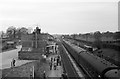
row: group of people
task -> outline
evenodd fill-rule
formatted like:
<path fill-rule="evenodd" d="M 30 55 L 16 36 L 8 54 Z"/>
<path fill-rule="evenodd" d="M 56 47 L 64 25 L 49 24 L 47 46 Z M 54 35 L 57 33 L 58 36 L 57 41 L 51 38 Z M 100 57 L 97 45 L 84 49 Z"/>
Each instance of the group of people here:
<path fill-rule="evenodd" d="M 50 66 L 50 70 L 52 70 L 52 67 L 55 71 L 57 69 L 55 68 L 59 65 L 61 65 L 61 59 L 60 55 L 59 55 L 55 57 L 51 57 Z"/>

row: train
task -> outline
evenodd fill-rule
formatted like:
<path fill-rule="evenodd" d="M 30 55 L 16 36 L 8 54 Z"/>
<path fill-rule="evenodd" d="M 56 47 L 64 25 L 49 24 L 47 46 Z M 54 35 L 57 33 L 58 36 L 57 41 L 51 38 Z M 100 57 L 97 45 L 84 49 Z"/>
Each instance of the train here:
<path fill-rule="evenodd" d="M 83 70 L 86 71 L 85 73 L 90 76 L 86 76 L 89 77 L 97 79 L 97 78 L 100 79 L 112 79 L 116 78 L 114 79 L 119 79 L 120 77 L 120 67 L 113 64 L 108 61 L 106 61 L 106 60 L 95 55 L 91 53 L 88 53 L 90 52 L 83 49 L 82 51 L 82 48 L 75 46 L 71 44 L 69 44 L 71 43 L 63 39 L 62 42 L 63 46 L 65 47 L 72 57 L 81 68 L 83 68 Z"/>

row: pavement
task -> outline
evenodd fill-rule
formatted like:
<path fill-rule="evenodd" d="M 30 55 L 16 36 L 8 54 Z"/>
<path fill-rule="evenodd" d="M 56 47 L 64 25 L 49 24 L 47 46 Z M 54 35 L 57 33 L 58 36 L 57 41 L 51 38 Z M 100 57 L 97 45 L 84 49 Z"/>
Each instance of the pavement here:
<path fill-rule="evenodd" d="M 61 66 L 57 66 L 57 69 L 55 70 L 51 70 L 48 72 L 47 73 L 47 77 L 61 77 L 62 71 L 62 67 Z"/>
<path fill-rule="evenodd" d="M 46 75 L 47 79 L 52 79 L 52 78 L 56 79 L 60 79 L 61 76 L 62 78 L 63 68 L 59 63 L 57 67 L 56 65 L 56 69 L 54 69 L 55 67 L 54 66 L 56 62 L 56 61 L 53 60 L 51 69 L 50 70 L 46 72 Z M 51 55 L 48 59 L 49 63 L 51 63 L 51 56 L 54 60 L 54 58 L 58 56 L 59 55 Z"/>

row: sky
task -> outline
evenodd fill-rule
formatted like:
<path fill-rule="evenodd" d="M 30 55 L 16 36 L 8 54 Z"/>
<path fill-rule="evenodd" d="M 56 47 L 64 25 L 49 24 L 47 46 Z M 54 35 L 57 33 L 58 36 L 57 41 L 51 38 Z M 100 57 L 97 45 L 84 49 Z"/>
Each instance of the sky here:
<path fill-rule="evenodd" d="M 120 0 L 0 0 L 0 31 L 5 31 L 8 27 L 12 26 L 19 27 L 31 27 L 35 28 L 37 24 L 42 30 L 42 32 L 46 32 L 52 34 L 66 34 L 79 33 L 83 33 L 99 31 L 103 32 L 108 31 L 113 31 L 111 32 L 118 31 L 118 1 Z"/>

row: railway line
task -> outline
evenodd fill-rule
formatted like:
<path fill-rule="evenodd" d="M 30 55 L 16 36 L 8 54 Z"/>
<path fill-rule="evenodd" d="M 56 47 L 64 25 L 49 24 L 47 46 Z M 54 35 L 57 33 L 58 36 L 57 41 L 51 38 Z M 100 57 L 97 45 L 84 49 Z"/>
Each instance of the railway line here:
<path fill-rule="evenodd" d="M 70 52 L 74 52 L 66 47 L 66 46 L 63 44 L 64 47 L 65 47 L 65 48 L 69 54 L 71 55 L 71 56 L 75 61 L 76 64 L 77 64 L 77 67 L 79 67 L 79 69 L 81 69 L 84 74 L 84 77 L 85 79 L 92 79 L 96 77 L 95 75 L 93 75 L 91 72 L 93 72 L 93 71 L 88 69 L 88 67 L 86 67 L 87 65 L 86 64 L 88 64 L 84 62 L 84 65 L 82 65 L 83 64 L 83 61 L 82 64 L 78 63 L 77 61 L 79 60 L 78 58 L 77 60 L 70 54 Z M 81 61 L 82 61 L 82 60 Z M 85 65 L 86 65 L 86 66 Z M 86 67 L 86 68 L 85 67 Z"/>
<path fill-rule="evenodd" d="M 95 73 L 95 71 L 93 71 L 93 68 L 90 68 L 89 64 L 83 61 L 83 59 L 82 58 L 78 58 L 78 55 L 76 55 L 76 57 L 73 56 L 71 53 L 71 52 L 76 52 L 74 50 L 72 50 L 70 48 L 67 48 L 67 46 L 64 43 L 63 44 L 66 49 L 70 54 L 72 57 L 76 62 L 77 64 L 83 71 L 85 73 L 85 76 L 86 78 L 91 78 L 91 79 L 97 77 L 97 74 Z M 79 63 L 79 62 L 81 62 Z M 78 59 L 77 58 L 78 58 Z M 93 74 L 94 73 L 94 74 Z"/>
<path fill-rule="evenodd" d="M 64 73 L 66 74 L 67 78 L 68 79 L 75 78 L 73 79 L 78 79 L 78 77 L 77 72 L 76 74 L 74 67 L 73 69 L 72 63 L 71 63 L 69 58 L 65 52 L 66 51 L 62 49 L 64 49 L 61 43 L 60 42 L 60 47 L 59 48 L 61 53 L 60 53 L 63 65 L 64 69 Z"/>
<path fill-rule="evenodd" d="M 86 52 L 87 53 L 83 52 L 81 53 L 72 48 L 71 46 L 65 43 L 65 41 L 61 40 L 62 44 L 71 56 L 79 68 L 80 69 L 81 69 L 84 74 L 84 78 L 87 79 L 102 79 L 106 78 L 104 79 L 108 78 L 108 79 L 112 77 L 112 78 L 114 77 L 116 79 L 117 77 L 117 79 L 119 78 L 118 75 L 120 72 L 119 70 L 120 68 L 113 64 L 112 64 L 105 60 L 101 59 L 100 58 L 95 56 L 91 54 Z M 70 64 L 66 64 L 71 60 L 69 60 L 67 55 L 64 53 L 61 54 L 61 55 L 64 61 L 62 62 L 66 65 L 65 66 L 67 65 L 68 66 L 64 68 L 66 69 L 70 67 Z M 108 71 L 106 70 L 112 69 L 113 66 L 115 70 L 116 68 L 116 70 L 111 71 L 111 70 L 106 74 L 104 73 L 104 74 L 103 76 L 103 72 L 106 72 Z M 71 73 L 73 72 L 68 69 L 70 74 Z M 71 67 L 70 70 L 72 67 L 71 65 Z M 113 75 L 110 75 L 111 74 Z"/>
<path fill-rule="evenodd" d="M 62 42 L 62 40 L 60 44 L 59 43 L 60 47 L 59 46 L 60 50 L 61 54 L 60 52 L 62 60 L 64 67 L 65 73 L 67 73 L 67 78 L 69 79 L 73 78 L 74 79 L 93 79 L 93 78 L 89 72 L 88 74 L 88 72 L 82 65 L 77 63 L 75 59 L 70 55 L 70 52 Z M 77 72 L 77 71 L 74 67 L 72 63 L 74 62 L 72 62 L 71 61 L 67 53 L 68 52 L 70 56 L 71 56 L 73 60 L 79 70 L 79 72 Z M 61 51 L 61 49 L 62 49 L 62 50 Z M 72 51 L 71 50 L 71 52 L 72 52 Z"/>

